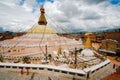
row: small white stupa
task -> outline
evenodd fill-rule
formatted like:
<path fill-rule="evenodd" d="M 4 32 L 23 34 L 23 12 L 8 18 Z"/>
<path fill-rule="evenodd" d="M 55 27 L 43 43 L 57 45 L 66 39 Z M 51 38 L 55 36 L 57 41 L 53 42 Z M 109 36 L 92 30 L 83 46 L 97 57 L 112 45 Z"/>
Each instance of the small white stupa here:
<path fill-rule="evenodd" d="M 89 37 L 88 35 L 85 43 L 85 48 L 86 49 L 82 50 L 81 55 L 85 57 L 93 57 L 94 55 L 94 53 L 92 49 L 91 48 L 91 42 Z"/>

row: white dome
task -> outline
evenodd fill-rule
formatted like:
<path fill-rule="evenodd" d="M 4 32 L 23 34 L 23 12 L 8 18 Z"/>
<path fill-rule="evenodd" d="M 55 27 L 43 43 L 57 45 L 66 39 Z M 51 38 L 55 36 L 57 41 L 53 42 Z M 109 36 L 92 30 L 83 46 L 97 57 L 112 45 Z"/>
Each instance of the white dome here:
<path fill-rule="evenodd" d="M 90 57 L 94 56 L 94 52 L 90 49 L 84 49 L 83 51 L 82 49 L 81 55 L 86 57 Z"/>

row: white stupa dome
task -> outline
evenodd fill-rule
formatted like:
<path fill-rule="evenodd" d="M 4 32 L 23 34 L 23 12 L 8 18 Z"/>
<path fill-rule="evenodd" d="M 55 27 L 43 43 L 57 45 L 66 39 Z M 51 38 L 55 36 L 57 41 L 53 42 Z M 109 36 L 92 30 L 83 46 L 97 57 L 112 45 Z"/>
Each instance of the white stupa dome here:
<path fill-rule="evenodd" d="M 87 57 L 93 57 L 94 55 L 94 53 L 91 49 L 87 48 L 81 51 L 81 55 Z"/>

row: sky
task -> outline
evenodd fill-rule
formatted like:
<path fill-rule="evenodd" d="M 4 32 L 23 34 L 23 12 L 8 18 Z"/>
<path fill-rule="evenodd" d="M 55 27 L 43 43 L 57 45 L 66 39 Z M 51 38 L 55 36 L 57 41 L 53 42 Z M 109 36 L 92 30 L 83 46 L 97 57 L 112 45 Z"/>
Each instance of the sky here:
<path fill-rule="evenodd" d="M 45 9 L 45 15 L 47 19 L 48 23 L 48 27 L 49 26 L 59 31 L 61 29 L 65 29 L 67 33 L 68 32 L 91 32 L 102 31 L 110 29 L 115 29 L 120 28 L 120 0 L 0 0 L 0 32 L 7 31 L 11 31 L 15 32 L 22 31 L 26 31 L 32 27 L 32 26 L 37 24 L 40 14 L 39 8 L 43 6 Z"/>

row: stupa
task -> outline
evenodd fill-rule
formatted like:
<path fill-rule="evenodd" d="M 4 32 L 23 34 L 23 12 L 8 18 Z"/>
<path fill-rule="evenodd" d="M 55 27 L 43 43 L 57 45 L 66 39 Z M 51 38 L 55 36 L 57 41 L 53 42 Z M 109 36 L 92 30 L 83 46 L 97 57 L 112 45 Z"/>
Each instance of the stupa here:
<path fill-rule="evenodd" d="M 44 54 L 46 51 L 46 47 L 45 47 L 47 44 L 47 52 L 50 53 L 55 53 L 59 52 L 59 48 L 61 48 L 62 53 L 65 50 L 69 51 L 70 49 L 74 49 L 75 47 L 79 48 L 83 48 L 84 46 L 82 45 L 82 41 L 77 41 L 74 39 L 67 38 L 62 36 L 57 35 L 55 30 L 47 26 L 47 21 L 44 14 L 45 12 L 44 8 L 41 8 L 40 10 L 41 14 L 39 18 L 38 24 L 33 26 L 26 32 L 28 33 L 22 36 L 13 38 L 14 39 L 7 40 L 0 42 L 0 43 L 4 48 L 4 53 L 8 55 L 9 56 L 21 56 L 35 54 L 40 54 L 38 53 Z M 1 48 L 1 52 L 3 51 Z"/>
<path fill-rule="evenodd" d="M 89 37 L 88 35 L 85 43 L 85 48 L 86 49 L 82 50 L 81 55 L 91 57 L 89 56 L 94 56 L 94 53 L 92 49 L 91 50 L 92 45 L 91 47 L 91 42 Z"/>

